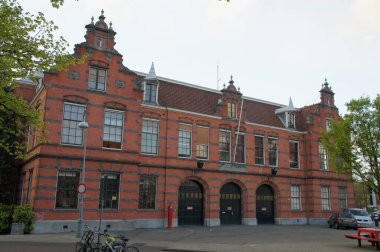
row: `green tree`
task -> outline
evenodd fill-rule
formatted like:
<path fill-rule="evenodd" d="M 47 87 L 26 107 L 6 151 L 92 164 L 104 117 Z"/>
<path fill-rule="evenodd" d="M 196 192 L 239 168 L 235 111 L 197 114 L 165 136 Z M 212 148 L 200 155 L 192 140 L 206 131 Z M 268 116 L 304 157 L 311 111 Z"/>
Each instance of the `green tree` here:
<path fill-rule="evenodd" d="M 12 183 L 10 177 L 18 177 L 17 170 L 19 163 L 24 157 L 26 144 L 25 142 L 28 126 L 35 127 L 40 127 L 39 111 L 32 107 L 23 99 L 16 94 L 15 80 L 29 76 L 33 76 L 37 69 L 58 71 L 67 69 L 69 65 L 80 62 L 84 59 L 78 59 L 73 55 L 68 54 L 66 51 L 68 44 L 63 37 L 55 39 L 53 34 L 58 28 L 53 22 L 46 20 L 43 13 L 39 13 L 34 15 L 23 10 L 16 0 L 0 0 L 0 21 L 1 25 L 0 34 L 0 146 L 0 201 L 5 201 L 1 196 L 12 194 L 12 190 L 10 191 L 4 188 L 4 183 Z M 64 2 L 58 0 L 58 4 Z M 52 0 L 52 4 L 57 1 Z"/>
<path fill-rule="evenodd" d="M 352 100 L 346 104 L 347 108 L 347 114 L 338 122 L 333 122 L 330 130 L 324 133 L 322 141 L 324 145 L 327 149 L 329 154 L 329 161 L 334 164 L 338 172 L 347 172 L 352 174 L 354 180 L 360 181 L 380 195 L 380 168 L 379 164 L 380 148 L 380 94 L 373 100 L 368 97 L 362 97 L 357 100 Z"/>

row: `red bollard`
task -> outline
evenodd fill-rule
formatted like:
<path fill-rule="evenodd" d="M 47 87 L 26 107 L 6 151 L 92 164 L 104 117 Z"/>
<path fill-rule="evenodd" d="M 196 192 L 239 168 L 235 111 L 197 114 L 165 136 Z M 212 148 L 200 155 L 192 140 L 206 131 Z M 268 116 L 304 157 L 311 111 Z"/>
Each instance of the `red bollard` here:
<path fill-rule="evenodd" d="M 172 228 L 173 211 L 173 208 L 171 203 L 170 202 L 168 209 L 168 228 Z"/>

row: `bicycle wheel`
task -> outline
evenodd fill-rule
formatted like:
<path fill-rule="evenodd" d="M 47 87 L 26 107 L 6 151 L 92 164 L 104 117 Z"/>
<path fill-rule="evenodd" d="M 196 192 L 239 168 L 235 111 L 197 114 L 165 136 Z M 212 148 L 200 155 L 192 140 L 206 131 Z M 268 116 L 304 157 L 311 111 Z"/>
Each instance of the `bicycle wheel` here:
<path fill-rule="evenodd" d="M 124 248 L 123 252 L 140 252 L 138 248 L 134 246 L 127 246 L 126 249 Z"/>

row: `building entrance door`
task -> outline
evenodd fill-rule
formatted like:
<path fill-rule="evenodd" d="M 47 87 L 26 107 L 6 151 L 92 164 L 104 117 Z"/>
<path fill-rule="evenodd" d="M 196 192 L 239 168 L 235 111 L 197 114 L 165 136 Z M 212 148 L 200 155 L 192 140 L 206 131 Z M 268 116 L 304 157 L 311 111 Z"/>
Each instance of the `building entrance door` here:
<path fill-rule="evenodd" d="M 257 189 L 256 196 L 256 213 L 257 223 L 260 224 L 274 224 L 274 195 L 273 191 L 271 187 L 267 185 L 262 185 Z"/>
<path fill-rule="evenodd" d="M 197 182 L 192 180 L 188 180 L 182 184 L 179 189 L 178 213 L 178 225 L 203 225 L 203 191 L 202 186 Z"/>
<path fill-rule="evenodd" d="M 232 183 L 227 183 L 221 188 L 220 193 L 220 218 L 221 224 L 241 224 L 241 193 L 240 189 L 236 184 Z"/>

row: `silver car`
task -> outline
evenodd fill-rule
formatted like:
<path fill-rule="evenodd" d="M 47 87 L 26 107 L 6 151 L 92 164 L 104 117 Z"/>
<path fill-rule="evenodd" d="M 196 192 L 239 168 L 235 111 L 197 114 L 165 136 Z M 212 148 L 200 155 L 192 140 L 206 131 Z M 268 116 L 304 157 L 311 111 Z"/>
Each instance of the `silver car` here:
<path fill-rule="evenodd" d="M 355 220 L 356 218 L 357 223 L 357 227 L 373 227 L 373 223 L 371 218 L 367 211 L 365 209 L 355 208 L 349 208 L 349 212 L 354 215 Z"/>

